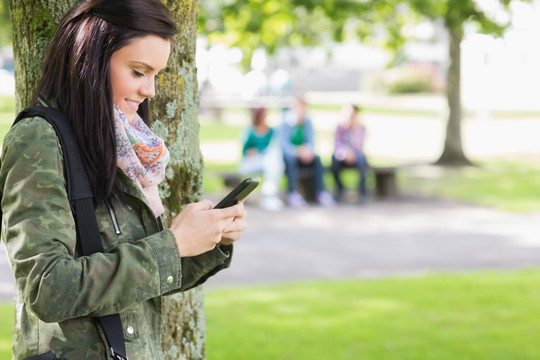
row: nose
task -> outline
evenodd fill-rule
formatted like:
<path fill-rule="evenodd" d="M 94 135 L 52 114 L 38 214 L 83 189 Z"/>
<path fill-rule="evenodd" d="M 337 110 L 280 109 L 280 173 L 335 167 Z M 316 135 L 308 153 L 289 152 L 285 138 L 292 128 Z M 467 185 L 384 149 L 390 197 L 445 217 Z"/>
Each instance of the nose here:
<path fill-rule="evenodd" d="M 148 98 L 153 98 L 155 95 L 155 79 L 153 76 L 149 76 L 147 81 L 141 86 L 140 92 L 143 97 Z"/>

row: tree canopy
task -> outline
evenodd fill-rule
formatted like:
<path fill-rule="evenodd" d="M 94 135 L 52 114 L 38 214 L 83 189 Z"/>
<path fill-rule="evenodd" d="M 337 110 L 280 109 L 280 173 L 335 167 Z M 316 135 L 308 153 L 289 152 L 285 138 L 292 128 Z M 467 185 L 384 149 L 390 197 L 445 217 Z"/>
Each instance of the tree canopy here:
<path fill-rule="evenodd" d="M 246 53 L 261 47 L 272 53 L 277 49 L 284 46 L 320 45 L 330 40 L 339 41 L 354 38 L 374 43 L 396 50 L 404 44 L 407 39 L 402 30 L 404 25 L 417 22 L 425 18 L 432 20 L 442 20 L 446 29 L 457 27 L 469 22 L 477 24 L 479 32 L 501 35 L 509 23 L 498 23 L 483 10 L 475 0 L 380 0 L 376 1 L 354 0 L 200 0 L 200 32 L 209 37 L 211 41 L 223 41 L 232 46 L 238 46 Z M 512 0 L 496 0 L 503 8 L 507 8 Z"/>
<path fill-rule="evenodd" d="M 463 151 L 461 141 L 461 67 L 460 63 L 461 53 L 460 46 L 463 39 L 465 24 L 475 24 L 479 32 L 496 35 L 502 35 L 510 23 L 510 17 L 496 16 L 509 8 L 510 3 L 517 0 L 494 0 L 490 2 L 483 2 L 471 0 L 284 0 L 200 0 L 201 12 L 201 24 L 200 31 L 208 36 L 211 42 L 217 39 L 224 41 L 230 46 L 239 46 L 248 59 L 254 49 L 262 47 L 271 53 L 281 46 L 319 45 L 328 40 L 341 41 L 351 38 L 356 38 L 368 43 L 376 43 L 397 52 L 408 39 L 407 35 L 403 30 L 405 25 L 428 19 L 442 23 L 448 32 L 449 54 L 447 77 L 447 97 L 449 108 L 449 116 L 443 153 L 438 163 L 451 164 L 470 164 Z M 487 3 L 493 9 L 484 9 Z M 520 0 L 525 3 L 531 0 Z"/>

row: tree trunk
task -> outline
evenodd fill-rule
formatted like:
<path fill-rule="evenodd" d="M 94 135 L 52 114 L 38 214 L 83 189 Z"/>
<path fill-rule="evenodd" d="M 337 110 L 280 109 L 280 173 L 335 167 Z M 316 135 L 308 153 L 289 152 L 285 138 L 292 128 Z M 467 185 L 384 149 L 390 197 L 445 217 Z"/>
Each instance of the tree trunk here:
<path fill-rule="evenodd" d="M 13 25 L 13 43 L 16 92 L 16 111 L 18 112 L 27 106 L 32 97 L 35 88 L 41 76 L 41 65 L 46 54 L 48 45 L 59 22 L 76 0 L 46 0 L 41 1 L 23 0 L 11 0 L 10 6 L 11 14 L 11 21 Z"/>
<path fill-rule="evenodd" d="M 447 97 L 449 109 L 449 116 L 447 124 L 446 135 L 444 147 L 442 154 L 435 164 L 443 165 L 470 165 L 471 163 L 467 158 L 463 150 L 462 143 L 461 123 L 462 117 L 461 92 L 461 44 L 463 37 L 463 26 L 461 24 L 449 27 L 450 37 L 450 63 L 447 76 Z"/>
<path fill-rule="evenodd" d="M 199 144 L 198 103 L 198 91 L 195 58 L 197 27 L 198 0 L 169 0 L 166 1 L 179 28 L 179 34 L 174 42 L 166 73 L 158 78 L 157 95 L 152 101 L 153 116 L 154 120 L 152 127 L 154 131 L 165 139 L 171 153 L 171 158 L 167 171 L 166 181 L 160 193 L 167 211 L 165 219 L 166 224 L 181 210 L 183 205 L 199 200 L 202 192 L 203 162 Z M 194 360 L 205 359 L 205 325 L 203 295 L 202 287 L 198 287 L 189 291 L 165 297 L 164 302 L 163 336 L 162 340 L 166 359 L 187 359 Z"/>
<path fill-rule="evenodd" d="M 157 97 L 152 100 L 153 116 L 155 120 L 152 125 L 153 130 L 165 139 L 171 153 L 171 158 L 161 195 L 168 212 L 165 219 L 166 223 L 181 210 L 184 204 L 198 200 L 201 194 L 203 166 L 198 137 L 198 103 L 195 58 L 198 0 L 164 0 L 169 7 L 179 27 L 179 34 L 174 42 L 166 72 L 160 76 L 157 82 Z M 11 14 L 13 27 L 16 89 L 16 106 L 18 112 L 29 103 L 41 74 L 41 65 L 49 42 L 59 21 L 77 0 L 11 0 Z M 205 358 L 205 327 L 202 288 L 198 288 L 164 299 L 164 331 L 163 344 L 167 359 L 189 359 L 196 360 Z"/>

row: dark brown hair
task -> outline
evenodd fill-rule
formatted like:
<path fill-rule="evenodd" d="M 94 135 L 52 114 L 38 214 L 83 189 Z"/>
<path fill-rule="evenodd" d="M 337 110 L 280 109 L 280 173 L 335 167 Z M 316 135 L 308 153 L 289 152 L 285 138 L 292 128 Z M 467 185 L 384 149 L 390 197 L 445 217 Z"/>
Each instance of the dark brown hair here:
<path fill-rule="evenodd" d="M 114 194 L 121 195 L 116 182 L 117 162 L 114 121 L 113 98 L 109 71 L 111 58 L 114 52 L 127 45 L 135 39 L 149 35 L 155 35 L 167 40 L 172 40 L 177 31 L 177 26 L 171 18 L 167 8 L 161 0 L 89 0 L 79 2 L 66 15 L 61 22 L 49 46 L 49 52 L 43 64 L 43 75 L 36 89 L 32 103 L 36 104 L 39 97 L 44 98 L 65 113 L 69 120 L 80 149 L 82 159 L 95 195 L 99 199 L 107 199 Z M 138 113 L 148 122 L 150 113 L 148 98 L 139 107 Z"/>
<path fill-rule="evenodd" d="M 265 117 L 266 113 L 266 108 L 262 107 L 256 107 L 258 108 L 254 108 L 251 110 L 251 114 L 252 124 L 255 126 L 257 126 L 264 122 Z"/>

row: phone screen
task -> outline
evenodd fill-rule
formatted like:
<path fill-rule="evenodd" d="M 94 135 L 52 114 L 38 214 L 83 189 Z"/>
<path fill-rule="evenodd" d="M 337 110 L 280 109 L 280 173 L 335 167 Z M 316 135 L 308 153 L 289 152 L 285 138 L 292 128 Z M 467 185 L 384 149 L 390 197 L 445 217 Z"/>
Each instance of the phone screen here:
<path fill-rule="evenodd" d="M 214 208 L 225 208 L 234 205 L 240 201 L 244 200 L 258 185 L 260 182 L 260 178 L 256 177 L 251 177 L 245 179 L 217 204 Z"/>

